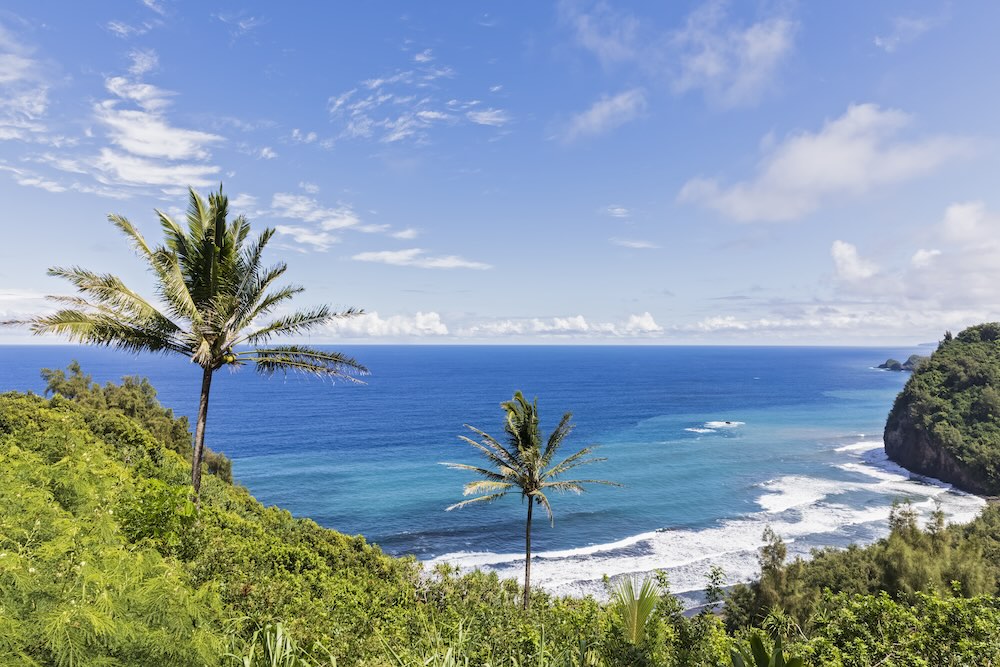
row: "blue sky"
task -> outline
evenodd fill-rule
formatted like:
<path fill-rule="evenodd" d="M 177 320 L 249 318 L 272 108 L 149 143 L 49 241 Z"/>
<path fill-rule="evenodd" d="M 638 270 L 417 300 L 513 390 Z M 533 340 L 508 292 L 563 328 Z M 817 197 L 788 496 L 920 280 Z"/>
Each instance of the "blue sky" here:
<path fill-rule="evenodd" d="M 944 331 L 1000 317 L 1000 210 L 998 168 L 1000 42 L 995 39 L 1000 7 L 994 3 L 597 2 L 295 3 L 172 2 L 39 3 L 11 0 L 0 11 L 0 220 L 0 317 L 44 311 L 43 295 L 67 291 L 45 268 L 69 263 L 117 273 L 144 290 L 149 279 L 105 217 L 119 212 L 155 236 L 154 207 L 181 214 L 187 185 L 205 192 L 222 182 L 234 208 L 258 226 L 277 227 L 271 259 L 290 262 L 289 277 L 307 287 L 302 302 L 364 307 L 368 315 L 336 324 L 312 337 L 313 342 L 755 344 L 906 344 L 937 340 Z M 24 332 L 4 331 L 0 342 L 26 342 Z"/>

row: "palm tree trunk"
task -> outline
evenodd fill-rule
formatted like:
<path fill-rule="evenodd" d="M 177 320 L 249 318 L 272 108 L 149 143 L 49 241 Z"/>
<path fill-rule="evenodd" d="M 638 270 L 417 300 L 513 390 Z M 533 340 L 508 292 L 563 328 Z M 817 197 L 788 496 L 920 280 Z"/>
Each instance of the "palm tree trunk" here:
<path fill-rule="evenodd" d="M 525 537 L 526 551 L 524 593 L 523 606 L 526 611 L 529 607 L 530 599 L 530 574 L 531 552 L 531 528 L 532 512 L 534 500 L 532 496 L 528 496 L 528 505 Z"/>
<path fill-rule="evenodd" d="M 209 368 L 204 368 L 198 415 L 196 425 L 194 447 L 192 457 L 192 483 L 194 490 L 196 504 L 200 504 L 201 466 L 204 449 L 204 441 L 209 399 L 209 394 L 213 371 Z"/>

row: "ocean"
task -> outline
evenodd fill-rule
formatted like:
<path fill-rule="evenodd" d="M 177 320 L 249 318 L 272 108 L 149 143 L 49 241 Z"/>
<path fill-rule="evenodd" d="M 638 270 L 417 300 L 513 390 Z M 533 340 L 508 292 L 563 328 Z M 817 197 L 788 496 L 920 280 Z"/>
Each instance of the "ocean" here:
<path fill-rule="evenodd" d="M 361 534 L 390 554 L 493 570 L 504 576 L 522 575 L 525 506 L 516 494 L 495 503 L 446 512 L 445 507 L 462 499 L 462 486 L 471 475 L 438 465 L 442 462 L 480 463 L 476 450 L 459 440 L 468 423 L 498 437 L 503 436 L 501 403 L 518 389 L 537 400 L 546 435 L 565 411 L 573 412 L 576 428 L 564 445 L 565 455 L 591 444 L 608 460 L 579 470 L 587 476 L 619 482 L 623 488 L 593 487 L 584 495 L 553 495 L 554 525 L 535 512 L 533 582 L 555 594 L 604 594 L 603 576 L 666 570 L 674 591 L 694 605 L 710 566 L 721 566 L 729 584 L 754 578 L 762 532 L 769 525 L 788 542 L 790 555 L 807 555 L 812 548 L 872 542 L 888 533 L 887 520 L 894 501 L 908 500 L 925 516 L 939 506 L 952 521 L 970 521 L 985 503 L 936 481 L 917 478 L 885 459 L 881 440 L 885 417 L 908 375 L 873 368 L 886 359 L 931 350 L 893 348 L 570 346 L 338 346 L 373 370 L 363 386 L 294 376 L 263 378 L 248 369 L 216 373 L 210 407 L 206 444 L 234 459 L 234 477 L 261 500 L 345 533 Z M 72 346 L 1 346 L 0 390 L 43 390 L 40 367 L 64 368 L 74 358 L 101 383 L 130 374 L 149 376 L 164 404 L 191 418 L 196 409 L 201 373 L 186 360 Z"/>

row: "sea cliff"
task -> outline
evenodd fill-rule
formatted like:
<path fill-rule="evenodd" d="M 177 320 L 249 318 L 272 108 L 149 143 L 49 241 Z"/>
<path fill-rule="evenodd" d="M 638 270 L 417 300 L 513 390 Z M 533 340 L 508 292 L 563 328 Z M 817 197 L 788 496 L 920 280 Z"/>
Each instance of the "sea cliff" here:
<path fill-rule="evenodd" d="M 946 481 L 963 490 L 983 495 L 997 495 L 1000 491 L 1000 354 L 1000 323 L 988 323 L 968 328 L 953 338 L 949 333 L 931 357 L 917 368 L 896 400 L 888 417 L 884 433 L 885 451 L 890 459 L 916 473 Z"/>

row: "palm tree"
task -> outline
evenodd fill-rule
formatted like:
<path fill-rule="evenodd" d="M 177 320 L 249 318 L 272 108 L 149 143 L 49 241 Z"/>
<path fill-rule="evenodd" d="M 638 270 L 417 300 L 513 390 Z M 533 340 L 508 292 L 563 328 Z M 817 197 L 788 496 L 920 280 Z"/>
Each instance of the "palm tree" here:
<path fill-rule="evenodd" d="M 275 230 L 266 228 L 255 238 L 250 238 L 250 225 L 243 215 L 227 223 L 228 201 L 221 189 L 206 200 L 190 189 L 186 231 L 165 213 L 156 210 L 164 237 L 163 245 L 152 247 L 127 218 L 111 214 L 108 219 L 123 233 L 154 275 L 157 301 L 148 300 L 126 286 L 119 277 L 74 267 L 49 269 L 48 274 L 66 279 L 77 289 L 79 297 L 48 297 L 65 307 L 54 314 L 34 317 L 26 322 L 34 334 L 59 334 L 78 342 L 117 348 L 135 353 L 146 352 L 184 355 L 203 369 L 192 462 L 192 482 L 196 500 L 200 494 L 202 461 L 210 388 L 214 372 L 225 366 L 238 367 L 251 362 L 261 374 L 294 371 L 325 377 L 351 379 L 368 371 L 358 362 L 341 354 L 297 345 L 270 345 L 271 339 L 304 333 L 334 319 L 355 316 L 364 311 L 351 308 L 338 313 L 325 306 L 291 312 L 262 323 L 263 319 L 304 289 L 294 285 L 271 288 L 288 268 L 284 262 L 265 268 L 261 257 Z"/>
<path fill-rule="evenodd" d="M 531 531 L 533 506 L 537 503 L 545 508 L 551 525 L 555 519 L 546 491 L 569 491 L 580 494 L 584 491 L 584 484 L 620 485 L 610 481 L 591 479 L 559 479 L 563 474 L 580 466 L 605 460 L 605 458 L 585 458 L 594 451 L 594 447 L 586 447 L 556 464 L 551 462 L 565 439 L 572 432 L 571 413 L 565 413 L 543 448 L 539 425 L 537 398 L 530 404 L 518 390 L 511 400 L 500 404 L 506 413 L 506 444 L 501 443 L 490 435 L 470 425 L 464 426 L 478 436 L 478 441 L 466 436 L 458 436 L 462 440 L 480 451 L 488 461 L 487 468 L 458 463 L 443 463 L 450 468 L 471 471 L 484 478 L 465 484 L 463 495 L 484 494 L 447 507 L 448 511 L 481 502 L 488 503 L 503 497 L 510 491 L 518 489 L 522 499 L 528 498 L 525 537 L 525 575 L 523 604 L 525 609 L 529 608 L 530 593 Z"/>

